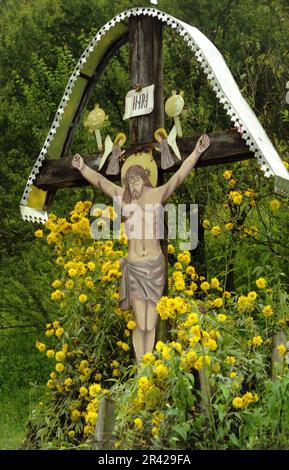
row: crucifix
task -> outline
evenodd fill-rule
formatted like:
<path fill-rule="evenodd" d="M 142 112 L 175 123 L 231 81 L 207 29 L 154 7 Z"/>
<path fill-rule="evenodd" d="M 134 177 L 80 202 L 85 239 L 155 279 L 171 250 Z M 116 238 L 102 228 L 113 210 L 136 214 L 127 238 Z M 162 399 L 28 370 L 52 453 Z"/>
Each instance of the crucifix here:
<path fill-rule="evenodd" d="M 252 110 L 242 98 L 235 82 L 231 83 L 232 77 L 213 46 L 207 39 L 202 42 L 199 31 L 155 9 L 142 9 L 138 8 L 126 11 L 103 28 L 102 37 L 112 27 L 117 27 L 123 19 L 128 20 L 127 28 L 118 29 L 114 39 L 108 48 L 107 42 L 102 44 L 102 57 L 97 66 L 89 56 L 94 50 L 94 45 L 90 46 L 81 60 L 87 63 L 85 68 L 76 70 L 71 82 L 79 80 L 79 99 L 72 103 L 71 117 L 65 115 L 64 107 L 61 105 L 57 113 L 64 114 L 62 132 L 58 133 L 57 119 L 49 134 L 58 135 L 51 146 L 46 145 L 41 160 L 34 169 L 30 178 L 34 182 L 32 192 L 38 193 L 45 198 L 34 206 L 27 204 L 28 196 L 24 194 L 24 203 L 21 207 L 23 218 L 36 221 L 34 209 L 40 214 L 43 207 L 47 209 L 51 205 L 55 191 L 59 188 L 93 184 L 111 197 L 116 196 L 120 198 L 120 204 L 134 202 L 138 206 L 157 203 L 163 204 L 172 193 L 184 180 L 195 166 L 205 166 L 241 160 L 257 156 L 267 176 L 271 174 L 275 175 L 284 193 L 288 192 L 288 173 Z M 176 25 L 181 35 L 199 41 L 200 49 L 196 58 L 207 59 L 205 71 L 209 76 L 215 76 L 221 89 L 220 81 L 223 76 L 223 90 L 232 85 L 221 98 L 235 121 L 236 128 L 195 137 L 179 137 L 177 141 L 181 159 L 177 159 L 173 165 L 165 159 L 166 165 L 161 165 L 160 156 L 153 148 L 156 141 L 161 148 L 166 136 L 161 132 L 155 132 L 164 128 L 163 77 L 162 54 L 162 28 L 165 21 L 170 25 Z M 154 85 L 154 104 L 151 113 L 130 118 L 130 147 L 124 154 L 125 162 L 132 158 L 134 163 L 128 168 L 123 176 L 124 187 L 117 185 L 121 175 L 114 171 L 109 176 L 106 172 L 107 164 L 99 169 L 94 155 L 88 156 L 68 156 L 72 137 L 93 88 L 106 64 L 120 46 L 128 40 L 130 47 L 130 76 L 132 89 L 140 90 Z M 160 244 L 153 239 L 148 240 L 130 240 L 128 258 L 122 262 L 123 276 L 120 295 L 120 300 L 122 307 L 132 306 L 135 315 L 137 326 L 134 339 L 134 348 L 138 362 L 144 353 L 153 349 L 155 338 L 156 315 L 155 304 L 166 288 L 167 256 L 165 243 Z M 148 156 L 153 157 L 158 170 L 158 185 L 154 186 L 143 162 Z M 165 172 L 173 172 L 173 176 L 165 184 L 163 177 Z M 69 86 L 62 102 L 69 102 Z M 250 138 L 250 145 L 242 139 L 247 133 Z M 152 284 L 147 281 L 149 275 L 153 280 Z M 48 151 L 49 158 L 42 163 Z M 224 73 L 218 76 L 220 70 Z"/>

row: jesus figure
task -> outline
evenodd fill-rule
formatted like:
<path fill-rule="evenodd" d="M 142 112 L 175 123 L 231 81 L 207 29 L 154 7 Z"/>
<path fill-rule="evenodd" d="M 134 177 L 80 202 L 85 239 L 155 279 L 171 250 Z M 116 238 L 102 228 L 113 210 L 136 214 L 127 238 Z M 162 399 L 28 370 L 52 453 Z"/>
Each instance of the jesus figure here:
<path fill-rule="evenodd" d="M 147 230 L 141 230 L 142 236 L 132 236 L 131 231 L 136 228 L 125 224 L 125 230 L 129 227 L 126 234 L 128 239 L 128 251 L 127 258 L 121 258 L 121 266 L 122 274 L 119 301 L 121 309 L 132 308 L 136 325 L 132 335 L 133 345 L 137 363 L 141 361 L 143 355 L 153 350 L 158 316 L 156 305 L 162 296 L 166 278 L 166 270 L 165 259 L 161 248 L 160 241 L 156 233 L 157 213 L 153 210 L 153 223 L 149 222 L 152 236 L 146 237 Z M 153 186 L 143 165 L 140 156 L 138 164 L 134 164 L 127 168 L 122 187 L 115 184 L 99 173 L 86 165 L 81 155 L 77 154 L 72 158 L 72 165 L 79 170 L 84 178 L 92 185 L 112 198 L 117 198 L 121 205 L 123 218 L 129 220 L 130 207 L 136 207 L 138 216 L 137 227 L 143 229 L 146 223 L 146 207 L 152 207 L 163 206 L 166 201 L 188 176 L 201 155 L 210 145 L 209 137 L 204 133 L 199 139 L 193 151 L 185 160 L 173 176 L 164 184 L 157 187 Z"/>

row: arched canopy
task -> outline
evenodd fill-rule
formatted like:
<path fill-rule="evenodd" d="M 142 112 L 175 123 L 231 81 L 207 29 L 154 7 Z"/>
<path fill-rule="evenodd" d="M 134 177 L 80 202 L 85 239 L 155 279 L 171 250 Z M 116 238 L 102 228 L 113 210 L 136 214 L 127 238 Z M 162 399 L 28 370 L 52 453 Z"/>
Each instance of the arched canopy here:
<path fill-rule="evenodd" d="M 192 51 L 208 79 L 212 85 L 218 99 L 225 109 L 236 127 L 242 126 L 243 131 L 242 137 L 257 159 L 266 177 L 276 176 L 276 190 L 285 195 L 289 195 L 289 174 L 287 170 L 265 131 L 252 109 L 243 97 L 222 55 L 210 40 L 196 28 L 154 8 L 133 8 L 119 14 L 101 28 L 84 51 L 68 82 L 47 137 L 27 182 L 20 205 L 23 220 L 44 223 L 47 219 L 47 213 L 43 209 L 45 201 L 46 192 L 39 190 L 33 184 L 45 159 L 58 159 L 64 155 L 72 136 L 74 130 L 96 82 L 103 64 L 105 60 L 117 46 L 122 44 L 127 40 L 129 28 L 129 18 L 133 15 L 141 15 L 155 17 L 171 28 L 176 30 Z"/>

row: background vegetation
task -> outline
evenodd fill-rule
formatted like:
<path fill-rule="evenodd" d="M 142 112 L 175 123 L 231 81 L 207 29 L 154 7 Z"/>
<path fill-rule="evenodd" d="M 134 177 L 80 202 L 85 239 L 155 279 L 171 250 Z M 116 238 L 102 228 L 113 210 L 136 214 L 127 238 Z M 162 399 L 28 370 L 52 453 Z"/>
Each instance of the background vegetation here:
<path fill-rule="evenodd" d="M 32 387 L 33 383 L 47 383 L 48 364 L 33 348 L 35 341 L 47 322 L 58 317 L 59 309 L 50 298 L 52 280 L 58 276 L 51 247 L 35 243 L 35 231 L 38 226 L 21 221 L 19 204 L 26 181 L 49 128 L 71 72 L 87 43 L 100 27 L 115 14 L 140 3 L 135 1 L 79 0 L 66 0 L 5 0 L 0 3 L 0 145 L 1 150 L 0 185 L 1 224 L 0 229 L 1 284 L 2 292 L 0 303 L 0 414 L 0 448 L 16 448 L 25 434 L 24 425 L 42 392 Z M 265 179 L 255 160 L 247 164 L 236 163 L 228 168 L 200 169 L 195 172 L 194 185 L 190 180 L 178 190 L 174 200 L 200 202 L 201 217 L 207 221 L 204 225 L 206 248 L 203 258 L 202 272 L 209 276 L 219 276 L 233 291 L 250 290 L 259 274 L 269 278 L 271 283 L 282 280 L 281 294 L 288 294 L 288 210 L 286 200 L 274 195 L 272 179 Z M 198 28 L 212 40 L 224 56 L 244 96 L 252 106 L 286 164 L 289 157 L 288 139 L 289 123 L 288 106 L 285 102 L 285 85 L 288 80 L 289 52 L 289 10 L 286 0 L 237 1 L 227 0 L 197 0 L 193 2 L 161 0 L 159 8 Z M 231 123 L 216 99 L 196 61 L 177 37 L 168 30 L 165 40 L 165 97 L 169 96 L 173 89 L 184 89 L 187 112 L 183 120 L 185 135 L 231 127 Z M 95 90 L 88 107 L 98 101 L 110 117 L 106 131 L 113 133 L 125 129 L 122 121 L 123 99 L 128 87 L 128 50 L 125 46 L 110 63 Z M 78 200 L 99 200 L 103 197 L 88 188 L 57 192 L 52 211 L 61 217 L 66 217 Z M 93 150 L 95 143 L 80 125 L 70 152 L 85 152 Z M 229 196 L 230 190 L 242 192 L 242 204 L 236 204 Z M 232 178 L 223 178 L 225 169 L 233 170 Z M 234 229 L 225 229 L 226 223 L 233 223 Z M 237 175 L 235 183 L 228 182 Z M 255 192 L 244 195 L 248 189 Z"/>

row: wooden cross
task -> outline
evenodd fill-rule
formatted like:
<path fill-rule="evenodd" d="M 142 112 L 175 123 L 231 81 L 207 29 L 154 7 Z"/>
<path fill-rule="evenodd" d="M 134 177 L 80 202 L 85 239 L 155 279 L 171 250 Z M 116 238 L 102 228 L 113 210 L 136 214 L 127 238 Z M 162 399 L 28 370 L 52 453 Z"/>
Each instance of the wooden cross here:
<path fill-rule="evenodd" d="M 130 58 L 130 75 L 131 87 L 155 85 L 154 102 L 154 109 L 150 114 L 130 119 L 130 137 L 131 147 L 124 153 L 126 157 L 138 151 L 146 151 L 151 148 L 159 169 L 159 178 L 158 185 L 163 183 L 164 173 L 169 172 L 174 172 L 182 162 L 178 161 L 175 165 L 164 171 L 160 167 L 160 161 L 159 154 L 152 148 L 155 142 L 154 133 L 157 128 L 164 127 L 163 69 L 162 48 L 162 22 L 149 16 L 132 16 L 130 20 L 129 34 Z M 57 188 L 69 188 L 90 184 L 82 176 L 80 172 L 71 166 L 72 156 L 67 156 L 75 127 L 79 121 L 87 100 L 84 100 L 80 103 L 76 118 L 70 130 L 63 148 L 62 157 L 58 160 L 45 160 L 43 165 L 34 183 L 38 188 L 48 191 L 46 202 L 46 210 L 51 204 Z M 198 167 L 229 163 L 255 157 L 235 128 L 209 134 L 211 145 L 198 161 L 196 166 Z M 183 160 L 193 151 L 199 136 L 178 138 L 177 142 Z M 98 77 L 106 64 L 115 51 L 120 47 L 126 38 L 122 38 L 104 58 L 100 70 L 95 72 Z M 97 171 L 96 154 L 84 156 L 86 164 Z M 105 173 L 106 165 L 99 171 L 112 181 L 119 181 L 120 175 L 108 177 Z M 87 86 L 88 92 L 95 82 L 95 78 Z M 167 260 L 166 244 L 163 243 L 162 248 Z"/>

